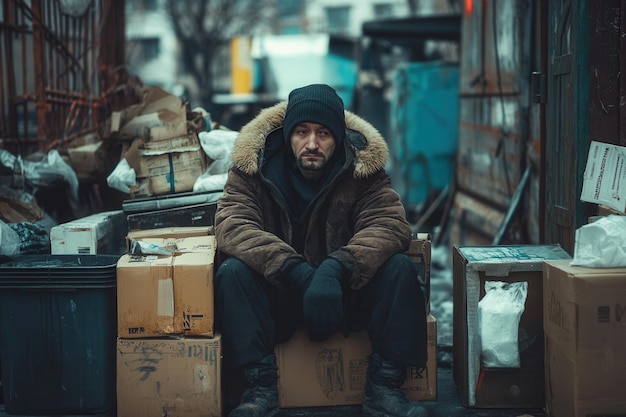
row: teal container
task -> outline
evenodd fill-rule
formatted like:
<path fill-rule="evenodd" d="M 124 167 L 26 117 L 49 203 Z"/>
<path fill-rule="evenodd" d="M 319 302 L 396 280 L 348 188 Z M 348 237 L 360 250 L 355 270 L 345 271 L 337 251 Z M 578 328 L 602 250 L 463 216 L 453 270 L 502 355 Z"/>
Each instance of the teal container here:
<path fill-rule="evenodd" d="M 433 61 L 402 64 L 393 73 L 393 92 L 390 103 L 390 131 L 387 139 L 390 150 L 390 162 L 387 170 L 391 178 L 392 185 L 400 195 L 407 210 L 419 211 L 449 185 L 454 177 L 455 156 L 458 138 L 459 102 L 459 69 L 457 64 Z"/>
<path fill-rule="evenodd" d="M 19 255 L 0 258 L 0 355 L 5 411 L 11 415 L 115 415 L 115 389 L 116 294 L 116 267 L 119 256 L 111 255 Z"/>

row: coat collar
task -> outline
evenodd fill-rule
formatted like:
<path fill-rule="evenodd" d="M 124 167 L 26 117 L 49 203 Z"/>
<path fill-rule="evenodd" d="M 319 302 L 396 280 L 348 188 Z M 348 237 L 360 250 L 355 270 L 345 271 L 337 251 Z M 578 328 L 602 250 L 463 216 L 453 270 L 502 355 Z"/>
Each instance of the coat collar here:
<path fill-rule="evenodd" d="M 259 170 L 259 156 L 264 150 L 267 135 L 275 129 L 282 127 L 287 103 L 284 101 L 262 110 L 258 115 L 242 128 L 234 144 L 232 155 L 233 165 L 240 170 L 249 175 L 257 174 Z M 354 167 L 354 177 L 367 177 L 384 168 L 390 155 L 386 141 L 373 125 L 351 112 L 345 110 L 347 133 L 346 140 L 355 152 Z M 359 135 L 361 140 L 356 139 L 354 135 Z"/>

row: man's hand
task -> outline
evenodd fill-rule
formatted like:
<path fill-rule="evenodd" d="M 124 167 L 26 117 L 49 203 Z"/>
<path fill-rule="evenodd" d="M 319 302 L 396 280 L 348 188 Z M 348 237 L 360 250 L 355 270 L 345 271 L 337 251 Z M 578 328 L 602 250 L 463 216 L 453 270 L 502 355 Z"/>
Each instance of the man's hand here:
<path fill-rule="evenodd" d="M 292 286 L 300 291 L 301 294 L 304 294 L 308 288 L 312 280 L 315 270 L 308 263 L 304 261 L 300 261 L 292 267 L 288 271 L 287 277 Z"/>
<path fill-rule="evenodd" d="M 341 283 L 343 276 L 343 267 L 338 261 L 332 258 L 328 258 L 316 269 L 309 286 L 304 293 L 303 302 L 304 321 L 308 332 L 310 340 L 318 342 L 326 339 L 334 332 L 343 318 L 342 290 Z"/>

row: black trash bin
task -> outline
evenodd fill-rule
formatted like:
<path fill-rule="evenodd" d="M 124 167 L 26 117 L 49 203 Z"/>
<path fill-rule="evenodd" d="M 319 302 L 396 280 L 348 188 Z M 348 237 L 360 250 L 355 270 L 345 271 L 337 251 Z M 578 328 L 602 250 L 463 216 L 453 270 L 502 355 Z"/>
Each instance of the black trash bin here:
<path fill-rule="evenodd" d="M 0 359 L 5 411 L 10 414 L 25 415 L 52 415 L 115 414 L 115 395 L 116 284 L 117 255 L 18 255 L 11 257 L 0 257 Z"/>

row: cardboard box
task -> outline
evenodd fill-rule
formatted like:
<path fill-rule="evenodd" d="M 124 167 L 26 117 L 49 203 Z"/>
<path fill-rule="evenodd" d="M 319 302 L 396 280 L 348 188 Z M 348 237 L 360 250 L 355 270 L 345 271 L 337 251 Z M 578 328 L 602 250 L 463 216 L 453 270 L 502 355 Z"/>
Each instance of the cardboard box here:
<path fill-rule="evenodd" d="M 366 331 L 354 333 L 347 338 L 338 333 L 322 343 L 315 343 L 310 341 L 305 331 L 299 330 L 288 342 L 277 346 L 276 353 L 280 375 L 279 382 L 279 404 L 281 408 L 294 407 L 311 407 L 361 404 L 366 380 L 367 358 L 371 351 L 371 345 Z M 436 400 L 437 394 L 436 320 L 434 316 L 428 315 L 428 364 L 426 368 L 409 367 L 406 381 L 402 388 L 409 399 L 417 401 Z"/>
<path fill-rule="evenodd" d="M 419 278 L 423 285 L 424 294 L 426 299 L 426 314 L 430 314 L 430 276 L 431 254 L 431 239 L 429 234 L 425 233 L 418 233 L 411 242 L 409 248 L 405 253 L 411 258 L 418 268 Z"/>
<path fill-rule="evenodd" d="M 156 228 L 177 227 L 210 226 L 214 225 L 214 218 L 217 206 L 217 203 L 205 203 L 181 207 L 138 213 L 129 214 L 127 217 L 128 225 L 128 229 L 132 231 L 137 230 L 144 230 Z"/>
<path fill-rule="evenodd" d="M 51 254 L 110 254 L 119 255 L 123 254 L 125 249 L 124 238 L 127 228 L 127 222 L 126 217 L 122 210 L 114 210 L 91 215 L 52 227 L 50 231 Z"/>
<path fill-rule="evenodd" d="M 76 147 L 67 150 L 71 166 L 79 179 L 86 180 L 93 180 L 102 176 L 106 175 L 108 167 L 112 161 L 108 151 L 101 140 L 94 143 L 91 143 Z"/>
<path fill-rule="evenodd" d="M 208 165 L 208 161 L 205 153 L 201 146 L 196 133 L 192 133 L 179 137 L 161 141 L 147 141 L 141 137 L 134 140 L 124 156 L 130 166 L 135 170 L 137 178 L 137 185 L 130 187 L 130 193 L 132 198 L 191 191 L 195 182 L 200 175 L 204 173 Z"/>
<path fill-rule="evenodd" d="M 626 268 L 593 268 L 569 266 L 570 261 L 545 261 L 543 268 L 545 351 L 546 372 L 545 383 L 546 407 L 550 417 L 624 416 L 626 411 L 626 387 L 624 380 L 626 369 Z"/>
<path fill-rule="evenodd" d="M 217 335 L 213 338 L 196 338 L 128 339 L 117 338 L 117 417 L 152 417 L 157 416 L 180 417 L 218 417 L 222 416 L 221 365 L 221 337 Z"/>
<path fill-rule="evenodd" d="M 603 205 L 599 205 L 598 208 L 598 216 L 606 216 L 614 214 L 617 215 L 625 215 L 625 213 L 623 212 L 619 212 L 618 210 L 612 209 Z"/>
<path fill-rule="evenodd" d="M 520 245 L 516 246 L 473 246 L 453 248 L 453 376 L 462 402 L 466 407 L 489 408 L 542 408 L 544 404 L 544 376 L 542 264 L 544 260 L 571 259 L 570 255 L 557 245 Z M 485 369 L 481 364 L 480 342 L 477 326 L 478 304 L 485 294 L 485 281 L 528 282 L 526 302 L 519 324 L 520 334 L 519 344 L 520 368 Z"/>
<path fill-rule="evenodd" d="M 581 201 L 600 204 L 622 213 L 626 212 L 626 147 L 593 141 L 591 141 L 583 179 L 581 195 Z"/>
<path fill-rule="evenodd" d="M 118 261 L 117 270 L 118 337 L 130 338 L 157 337 L 176 335 L 213 337 L 214 332 L 214 299 L 213 284 L 215 245 L 210 251 L 185 253 L 174 256 L 140 255 L 123 255 Z M 206 239 L 215 239 L 212 235 Z"/>

